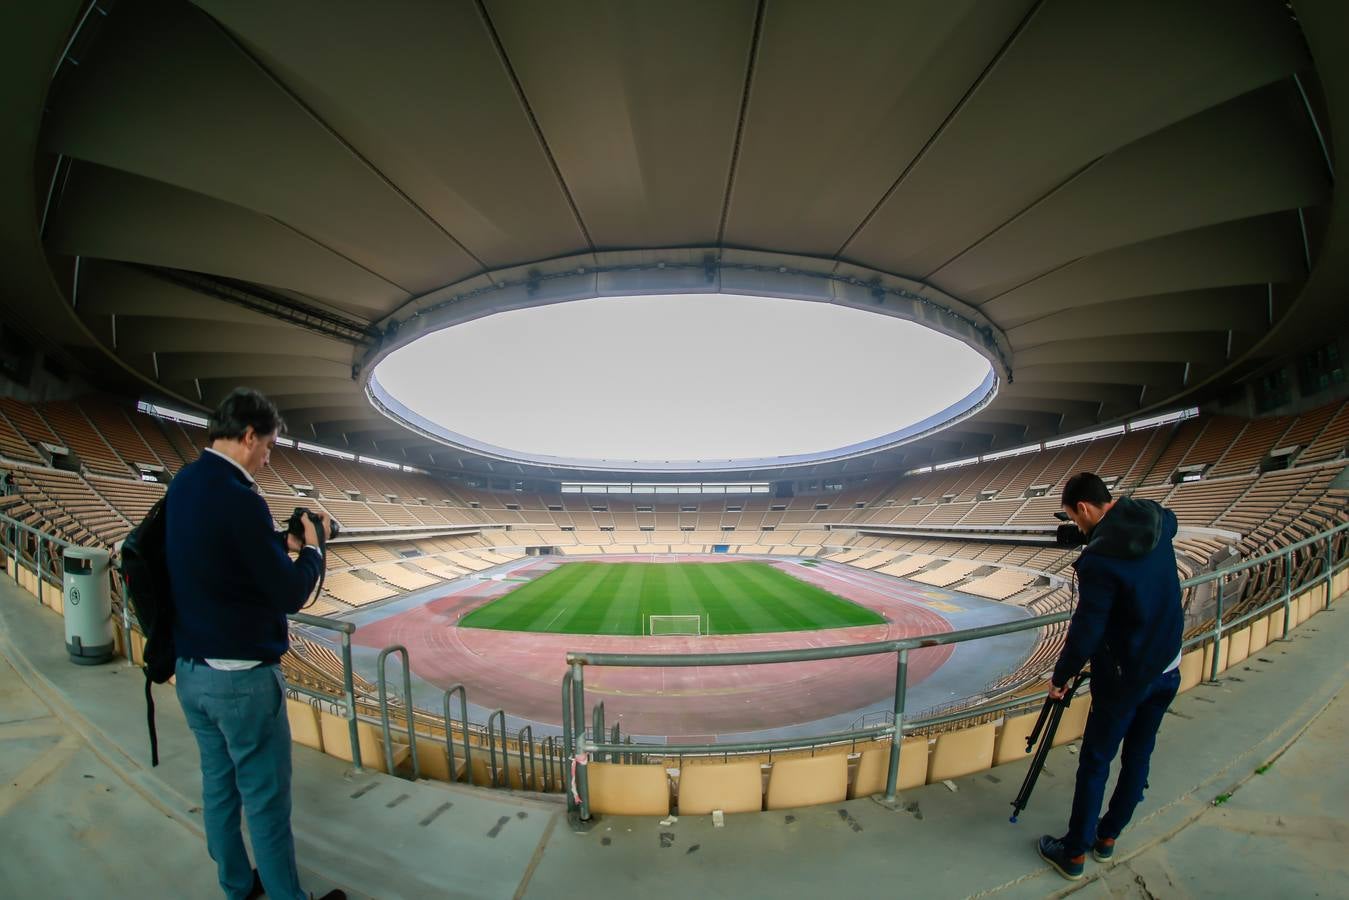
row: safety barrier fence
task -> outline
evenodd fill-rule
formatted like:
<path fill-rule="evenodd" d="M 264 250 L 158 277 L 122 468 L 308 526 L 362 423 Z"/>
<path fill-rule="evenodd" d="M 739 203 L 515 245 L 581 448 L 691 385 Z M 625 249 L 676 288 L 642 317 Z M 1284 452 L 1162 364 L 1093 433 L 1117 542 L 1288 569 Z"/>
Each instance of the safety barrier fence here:
<path fill-rule="evenodd" d="M 562 735 L 537 743 L 528 724 L 514 736 L 520 784 L 544 790 L 564 789 L 573 808 L 590 817 L 586 767 L 592 759 L 630 761 L 689 754 L 722 755 L 796 750 L 890 738 L 890 755 L 883 799 L 895 803 L 902 737 L 916 731 L 1033 707 L 1045 698 L 1043 690 L 945 713 L 938 708 L 921 717 L 905 719 L 909 653 L 913 650 L 972 641 L 1054 625 L 1071 617 L 1066 611 L 1005 624 L 875 643 L 781 651 L 679 655 L 569 652 L 562 687 Z M 864 726 L 818 736 L 719 744 L 634 744 L 631 737 L 621 741 L 617 726 L 605 731 L 603 702 L 592 708 L 587 729 L 584 683 L 584 666 L 670 667 L 749 665 L 826 660 L 895 653 L 896 685 L 892 711 L 881 724 Z M 1184 649 L 1213 645 L 1209 677 L 1216 680 L 1220 665 L 1218 649 L 1225 636 L 1282 607 L 1282 637 L 1292 628 L 1292 598 L 1324 584 L 1323 604 L 1330 604 L 1332 578 L 1349 563 L 1344 545 L 1349 537 L 1348 522 L 1262 555 L 1181 582 L 1188 595 L 1203 585 L 1216 584 L 1214 623 L 1185 641 Z M 412 776 L 418 777 L 416 710 L 412 702 L 410 663 L 406 649 L 397 645 L 385 648 L 378 657 L 378 718 L 360 713 L 359 704 L 373 701 L 356 695 L 351 646 L 354 624 L 298 612 L 289 617 L 293 623 L 338 633 L 341 650 L 342 697 L 291 682 L 288 691 L 332 704 L 346 722 L 353 766 L 359 772 L 363 764 L 358 724 L 380 726 L 387 770 L 395 773 L 389 693 L 384 671 L 387 657 L 397 652 L 402 661 L 403 711 L 412 760 Z M 457 683 L 443 693 L 443 729 L 451 781 L 456 779 L 455 720 L 451 700 L 459 696 L 458 726 L 466 780 L 473 780 L 471 731 L 485 737 L 489 759 L 488 783 L 510 787 L 510 738 L 505 729 L 505 710 L 494 710 L 484 727 L 469 722 L 467 690 Z M 24 572 L 35 578 L 32 591 L 41 599 L 62 592 L 61 559 L 65 549 L 76 545 L 0 513 L 0 550 L 13 562 L 12 578 L 21 583 Z M 1284 583 L 1278 596 L 1249 610 L 1227 601 L 1241 590 L 1245 574 L 1269 565 L 1280 565 Z M 120 620 L 123 647 L 131 660 L 133 615 L 113 577 L 114 618 Z M 1294 578 L 1294 560 L 1302 559 L 1301 577 Z M 537 770 L 541 748 L 544 773 L 540 782 Z"/>
<path fill-rule="evenodd" d="M 626 754 L 657 755 L 758 753 L 882 738 L 891 739 L 883 803 L 897 803 L 897 783 L 904 735 L 914 731 L 1029 707 L 1044 701 L 1044 690 L 947 714 L 911 720 L 905 718 L 909 657 L 913 650 L 974 641 L 1049 626 L 1071 618 L 1067 611 L 1012 622 L 937 634 L 859 644 L 774 651 L 685 654 L 641 654 L 574 651 L 567 654 L 568 671 L 563 676 L 561 688 L 564 753 L 571 762 L 564 771 L 569 805 L 585 820 L 591 817 L 587 767 L 592 760 L 600 761 Z M 609 740 L 603 729 L 603 711 L 596 709 L 590 730 L 586 728 L 585 666 L 681 668 L 799 663 L 876 655 L 893 653 L 896 658 L 895 692 L 890 720 L 883 724 L 811 737 L 724 743 L 672 744 L 623 744 Z M 1222 638 L 1246 623 L 1283 607 L 1282 637 L 1286 639 L 1290 627 L 1292 597 L 1324 584 L 1324 605 L 1331 603 L 1333 575 L 1345 566 L 1344 553 L 1336 564 L 1336 548 L 1349 533 L 1349 521 L 1269 553 L 1184 580 L 1181 588 L 1187 591 L 1216 582 L 1216 610 L 1212 627 L 1184 642 L 1183 649 L 1213 644 L 1210 678 L 1217 679 Z M 1286 577 L 1280 596 L 1224 622 L 1227 587 L 1251 570 L 1280 562 Z M 1293 584 L 1294 557 L 1313 547 L 1312 561 L 1321 561 L 1320 572 Z"/>
<path fill-rule="evenodd" d="M 381 728 L 386 770 L 396 773 L 391 728 L 391 700 L 385 679 L 385 660 L 392 652 L 400 653 L 403 665 L 403 702 L 405 710 L 411 706 L 410 666 L 406 649 L 398 646 L 387 648 L 378 657 L 377 700 L 356 695 L 351 637 L 356 627 L 349 622 L 300 612 L 287 617 L 292 623 L 335 633 L 340 648 L 341 695 L 312 688 L 288 678 L 287 694 L 307 697 L 327 705 L 346 722 L 350 756 L 355 772 L 364 770 L 359 729 L 362 723 Z M 444 692 L 444 715 L 446 747 L 451 774 L 456 770 L 456 752 L 453 739 L 455 719 L 451 712 L 451 698 L 459 696 L 459 728 L 466 781 L 472 777 L 472 733 L 486 740 L 492 753 L 492 770 L 496 770 L 496 744 L 499 740 L 503 758 L 512 740 L 518 744 L 521 772 L 526 766 L 525 749 L 527 745 L 532 780 L 548 789 L 560 788 L 562 760 L 560 749 L 551 737 L 543 742 L 544 781 L 538 782 L 536 744 L 529 726 L 513 736 L 505 732 L 503 711 L 501 730 L 476 726 L 469 721 L 467 690 L 459 683 Z M 21 585 L 26 575 L 34 578 L 32 593 L 48 605 L 60 609 L 58 599 L 63 592 L 62 557 L 65 549 L 79 546 L 31 525 L 0 513 L 0 551 L 13 562 L 12 578 Z M 135 650 L 141 628 L 125 599 L 122 585 L 114 567 L 110 575 L 112 615 L 128 665 L 139 665 Z M 414 717 L 405 714 L 413 778 L 420 776 Z M 377 717 L 361 709 L 377 708 Z"/>

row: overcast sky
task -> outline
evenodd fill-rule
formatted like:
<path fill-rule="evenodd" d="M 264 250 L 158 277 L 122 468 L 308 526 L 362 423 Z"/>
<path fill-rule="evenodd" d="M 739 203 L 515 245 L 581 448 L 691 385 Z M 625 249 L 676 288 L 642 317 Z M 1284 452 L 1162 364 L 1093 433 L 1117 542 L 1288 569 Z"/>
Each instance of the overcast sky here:
<path fill-rule="evenodd" d="M 718 295 L 682 295 L 576 301 L 491 316 L 428 335 L 389 356 L 376 370 L 380 383 L 407 407 L 459 434 L 527 454 L 634 460 L 750 458 L 829 450 L 892 432 L 947 407 L 975 389 L 990 369 L 986 361 L 965 345 L 911 322 L 823 303 Z"/>

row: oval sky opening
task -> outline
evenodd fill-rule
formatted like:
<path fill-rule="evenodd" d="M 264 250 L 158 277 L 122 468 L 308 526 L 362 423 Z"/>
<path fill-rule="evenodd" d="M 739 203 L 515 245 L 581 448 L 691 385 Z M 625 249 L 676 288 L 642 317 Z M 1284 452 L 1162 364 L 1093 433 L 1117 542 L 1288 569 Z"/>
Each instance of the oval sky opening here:
<path fill-rule="evenodd" d="M 966 344 L 908 320 L 828 303 L 720 294 L 594 298 L 503 312 L 437 331 L 392 352 L 375 368 L 374 379 L 386 395 L 455 438 L 510 451 L 513 456 L 615 461 L 738 460 L 824 453 L 896 433 L 972 397 L 991 376 L 990 362 Z"/>

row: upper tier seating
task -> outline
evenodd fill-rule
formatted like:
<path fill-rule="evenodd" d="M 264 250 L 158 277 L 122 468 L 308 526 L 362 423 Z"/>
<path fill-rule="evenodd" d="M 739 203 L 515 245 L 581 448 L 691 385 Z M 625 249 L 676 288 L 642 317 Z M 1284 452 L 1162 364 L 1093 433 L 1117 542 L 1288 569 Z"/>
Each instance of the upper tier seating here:
<path fill-rule="evenodd" d="M 162 467 L 168 470 L 169 466 L 147 442 L 141 432 L 135 428 L 122 407 L 96 398 L 83 398 L 77 405 L 97 431 L 125 463 Z M 118 477 L 123 476 L 123 472 L 115 472 Z"/>
<path fill-rule="evenodd" d="M 0 405 L 0 454 L 10 459 L 41 464 L 43 459 L 6 414 L 2 411 L 5 407 Z"/>
<path fill-rule="evenodd" d="M 84 465 L 91 472 L 119 477 L 128 477 L 131 473 L 127 464 L 117 454 L 84 413 L 78 405 L 67 400 L 42 405 L 38 411 L 61 438 L 61 443 L 77 454 Z"/>
<path fill-rule="evenodd" d="M 8 397 L 0 397 L 0 411 L 30 445 L 36 446 L 40 441 L 63 447 L 63 442 L 41 415 L 31 406 Z"/>

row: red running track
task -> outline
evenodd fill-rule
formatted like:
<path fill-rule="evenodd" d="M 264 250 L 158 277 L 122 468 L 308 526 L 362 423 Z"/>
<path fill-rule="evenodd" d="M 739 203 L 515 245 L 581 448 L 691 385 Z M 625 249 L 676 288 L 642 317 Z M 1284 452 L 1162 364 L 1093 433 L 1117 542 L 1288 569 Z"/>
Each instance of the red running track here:
<path fill-rule="evenodd" d="M 766 559 L 784 572 L 885 615 L 888 624 L 817 631 L 694 637 L 648 637 L 529 633 L 458 627 L 459 618 L 513 588 L 515 584 L 485 581 L 357 629 L 353 642 L 374 649 L 397 643 L 407 646 L 415 674 L 442 688 L 459 681 L 466 685 L 471 702 L 486 708 L 504 708 L 513 716 L 543 723 L 560 723 L 560 688 L 567 651 L 650 653 L 693 653 L 776 650 L 851 644 L 950 631 L 952 625 L 925 604 L 922 589 L 863 570 L 824 565 L 813 567 Z M 607 722 L 621 721 L 624 734 L 668 737 L 673 741 L 799 725 L 867 706 L 894 696 L 895 656 L 885 654 L 858 658 L 752 666 L 669 668 L 586 667 L 586 698 L 605 701 Z M 910 654 L 909 684 L 917 684 L 937 670 L 952 654 L 952 646 L 919 649 Z M 642 557 L 642 561 L 710 561 L 705 557 Z M 537 573 L 557 563 L 542 561 L 510 574 Z M 609 563 L 640 557 L 605 556 Z"/>

